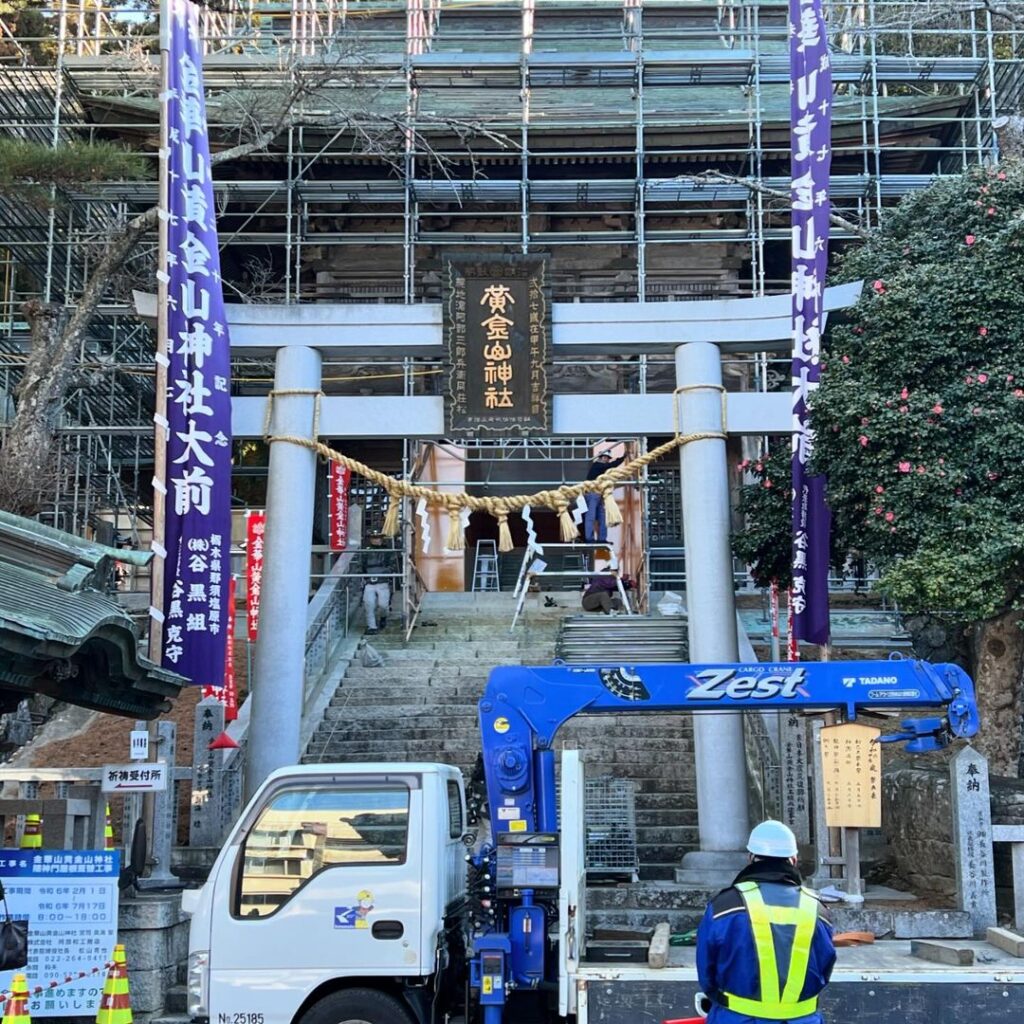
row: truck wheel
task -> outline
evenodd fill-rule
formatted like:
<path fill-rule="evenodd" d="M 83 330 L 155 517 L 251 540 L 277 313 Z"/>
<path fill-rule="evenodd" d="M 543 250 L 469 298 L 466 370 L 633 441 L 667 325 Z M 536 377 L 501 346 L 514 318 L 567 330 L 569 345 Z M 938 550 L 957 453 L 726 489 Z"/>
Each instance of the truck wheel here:
<path fill-rule="evenodd" d="M 301 1019 L 301 1024 L 413 1024 L 405 1007 L 391 995 L 377 990 L 357 988 L 332 993 L 314 1005 Z"/>

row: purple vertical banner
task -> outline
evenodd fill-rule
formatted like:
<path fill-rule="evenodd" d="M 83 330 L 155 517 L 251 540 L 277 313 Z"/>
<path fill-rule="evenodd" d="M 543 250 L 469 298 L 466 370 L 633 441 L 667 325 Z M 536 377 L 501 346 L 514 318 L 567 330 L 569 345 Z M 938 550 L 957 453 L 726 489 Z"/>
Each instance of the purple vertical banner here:
<path fill-rule="evenodd" d="M 820 382 L 820 343 L 824 324 L 823 305 L 829 241 L 832 83 L 827 33 L 820 0 L 790 0 L 791 138 L 792 275 L 793 356 L 792 361 L 793 415 L 793 513 L 792 603 L 797 638 L 816 644 L 827 644 L 830 635 L 828 597 L 830 512 L 826 499 L 826 478 L 809 472 L 814 440 L 809 421 L 809 398 Z"/>
<path fill-rule="evenodd" d="M 225 668 L 230 546 L 231 448 L 230 350 L 221 283 L 204 94 L 198 6 L 188 0 L 170 0 L 169 86 L 166 98 L 168 125 L 168 193 L 165 208 L 169 214 L 165 272 L 168 284 L 168 414 L 166 544 L 163 663 L 198 685 L 223 686 Z"/>

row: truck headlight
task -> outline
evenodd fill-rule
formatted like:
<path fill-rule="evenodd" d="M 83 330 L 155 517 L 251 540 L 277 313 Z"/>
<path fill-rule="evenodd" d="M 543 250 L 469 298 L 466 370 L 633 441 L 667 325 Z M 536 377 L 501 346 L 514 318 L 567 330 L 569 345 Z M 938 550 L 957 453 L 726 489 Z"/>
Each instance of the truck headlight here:
<path fill-rule="evenodd" d="M 208 998 L 209 992 L 209 951 L 202 950 L 190 952 L 188 959 L 187 986 L 187 1007 L 189 1016 L 194 1019 L 209 1016 Z"/>

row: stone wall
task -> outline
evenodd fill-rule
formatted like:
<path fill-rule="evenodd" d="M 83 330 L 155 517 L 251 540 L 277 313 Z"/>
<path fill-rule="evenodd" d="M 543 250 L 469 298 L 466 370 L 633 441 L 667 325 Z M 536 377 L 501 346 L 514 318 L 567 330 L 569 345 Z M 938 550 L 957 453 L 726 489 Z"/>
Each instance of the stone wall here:
<path fill-rule="evenodd" d="M 948 769 L 899 766 L 885 770 L 883 780 L 883 827 L 889 838 L 889 850 L 898 874 L 917 893 L 951 898 L 955 897 L 955 875 L 952 841 L 952 815 Z M 994 777 L 990 780 L 992 799 L 992 819 L 995 824 L 1024 824 L 1024 781 Z M 1012 906 L 1012 886 L 1008 845 L 995 844 L 997 895 L 1000 911 L 1009 912 Z"/>

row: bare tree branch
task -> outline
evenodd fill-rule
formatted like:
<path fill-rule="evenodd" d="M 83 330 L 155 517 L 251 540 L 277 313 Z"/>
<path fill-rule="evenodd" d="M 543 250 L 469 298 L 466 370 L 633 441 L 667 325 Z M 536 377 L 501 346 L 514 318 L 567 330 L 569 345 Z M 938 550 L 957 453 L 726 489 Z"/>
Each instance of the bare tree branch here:
<path fill-rule="evenodd" d="M 1024 11 L 1015 10 L 1004 4 L 993 3 L 992 0 L 982 0 L 984 8 L 994 16 L 1005 20 L 1016 26 L 1024 25 Z"/>
<path fill-rule="evenodd" d="M 474 122 L 376 109 L 376 101 L 388 84 L 368 86 L 355 46 L 343 40 L 331 52 L 331 61 L 312 67 L 299 61 L 281 66 L 277 79 L 288 83 L 277 95 L 261 90 L 222 93 L 218 99 L 227 121 L 238 124 L 236 143 L 211 153 L 211 165 L 219 165 L 265 151 L 291 127 L 314 127 L 332 134 L 332 140 L 349 133 L 354 139 L 353 147 L 378 156 L 402 174 L 407 153 L 417 153 L 451 179 L 455 158 L 438 150 L 429 133 L 447 132 L 458 140 L 476 173 L 477 163 L 470 143 L 475 137 L 504 150 L 515 146 L 510 138 Z M 141 240 L 158 224 L 159 206 L 153 206 L 119 225 L 103 240 L 74 307 L 31 301 L 23 307 L 30 329 L 30 342 L 24 371 L 16 392 L 17 407 L 0 454 L 0 506 L 31 515 L 37 511 L 54 479 L 55 431 L 87 329 L 105 296 Z"/>
<path fill-rule="evenodd" d="M 768 186 L 752 178 L 732 175 L 718 171 L 707 171 L 696 175 L 678 175 L 675 180 L 684 180 L 696 183 L 729 183 L 742 185 L 751 191 L 784 203 L 788 206 L 791 202 L 791 197 L 787 192 Z M 832 211 L 829 216 L 830 223 L 865 241 L 870 235 L 870 231 Z"/>

